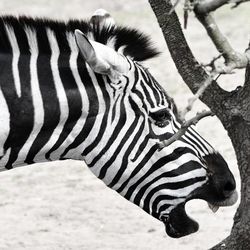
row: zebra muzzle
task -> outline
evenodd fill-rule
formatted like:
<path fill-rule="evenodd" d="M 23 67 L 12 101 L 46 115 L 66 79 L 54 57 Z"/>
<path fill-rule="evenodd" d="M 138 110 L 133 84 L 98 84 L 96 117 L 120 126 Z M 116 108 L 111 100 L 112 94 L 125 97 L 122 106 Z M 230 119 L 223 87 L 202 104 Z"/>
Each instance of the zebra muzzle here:
<path fill-rule="evenodd" d="M 229 198 L 225 199 L 224 201 L 218 202 L 209 203 L 208 201 L 208 205 L 209 207 L 214 213 L 218 211 L 219 207 L 223 207 L 230 206 L 234 205 L 237 201 L 238 199 L 238 193 L 235 189 L 234 191 Z"/>
<path fill-rule="evenodd" d="M 199 224 L 187 215 L 187 214 L 185 210 L 185 203 L 181 203 L 176 207 L 167 215 L 163 215 L 161 219 L 165 225 L 165 229 L 167 234 L 171 237 L 175 238 L 179 238 L 193 233 L 197 232 L 199 228 Z M 222 201 L 216 202 L 208 202 L 208 205 L 211 210 L 215 213 L 219 208 L 220 207 L 232 206 L 233 205 L 237 202 L 238 198 L 238 194 L 236 190 L 228 197 L 228 198 Z"/>

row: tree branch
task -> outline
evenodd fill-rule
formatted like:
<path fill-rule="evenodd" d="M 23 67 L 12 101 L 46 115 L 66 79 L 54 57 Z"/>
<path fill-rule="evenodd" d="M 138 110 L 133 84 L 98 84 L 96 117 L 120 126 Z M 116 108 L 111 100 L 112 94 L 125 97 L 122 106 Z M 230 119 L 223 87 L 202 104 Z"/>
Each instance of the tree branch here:
<path fill-rule="evenodd" d="M 198 112 L 196 116 L 191 119 L 187 121 L 182 124 L 180 129 L 171 137 L 167 140 L 163 141 L 160 143 L 159 144 L 160 149 L 168 146 L 177 140 L 179 140 L 186 132 L 190 126 L 195 125 L 203 118 L 209 116 L 213 116 L 214 114 L 210 111 L 203 111 L 199 113 Z"/>
<path fill-rule="evenodd" d="M 199 89 L 202 84 L 207 80 L 208 76 L 203 68 L 197 61 L 193 55 L 187 43 L 182 31 L 180 23 L 177 16 L 174 11 L 170 16 L 168 13 L 173 7 L 170 1 L 162 0 L 148 0 L 156 16 L 163 33 L 165 40 L 167 44 L 173 60 L 178 70 L 184 81 L 189 87 L 193 93 L 196 93 Z M 218 116 L 223 115 L 222 110 L 220 109 L 222 101 L 228 94 L 228 92 L 224 90 L 217 85 L 216 81 L 212 81 L 212 82 L 204 92 L 200 98 L 204 103 L 208 105 L 213 112 Z"/>
<path fill-rule="evenodd" d="M 207 0 L 203 1 L 198 1 L 195 7 L 197 12 L 200 14 L 204 14 L 214 11 L 220 7 L 225 4 L 228 4 L 229 2 L 229 0 Z"/>
<path fill-rule="evenodd" d="M 203 83 L 198 90 L 194 95 L 195 96 L 191 97 L 188 101 L 188 104 L 183 111 L 180 112 L 180 116 L 179 114 L 181 120 L 185 120 L 185 115 L 190 111 L 191 111 L 195 102 L 196 101 L 202 96 L 208 86 L 213 83 L 213 79 L 217 74 L 217 72 L 216 71 L 212 71 L 208 76 L 207 78 Z"/>
<path fill-rule="evenodd" d="M 169 15 L 173 13 L 171 12 L 174 12 L 177 6 L 180 2 L 182 0 L 176 0 L 176 1 L 173 5 L 169 12 Z"/>
<path fill-rule="evenodd" d="M 237 6 L 242 3 L 249 1 L 250 1 L 250 0 L 202 0 L 204 1 L 199 1 L 195 3 L 196 7 L 195 7 L 198 13 L 199 12 L 201 14 L 206 14 L 210 12 L 214 11 L 224 5 L 227 4 L 234 3 L 236 7 Z"/>
<path fill-rule="evenodd" d="M 237 7 L 241 4 L 245 2 L 250 1 L 250 0 L 231 0 L 231 3 L 235 3 L 235 5 L 231 8 L 236 8 Z"/>
<path fill-rule="evenodd" d="M 218 27 L 212 15 L 212 14 L 202 14 L 198 12 L 196 6 L 194 10 L 194 11 L 198 19 L 203 25 L 218 51 L 221 53 L 225 60 L 225 64 L 221 68 L 217 68 L 215 69 L 217 73 L 226 74 L 231 73 L 234 69 L 238 69 L 245 68 L 250 60 L 250 55 L 249 50 L 242 54 L 235 51 L 232 47 L 227 39 L 222 33 Z"/>

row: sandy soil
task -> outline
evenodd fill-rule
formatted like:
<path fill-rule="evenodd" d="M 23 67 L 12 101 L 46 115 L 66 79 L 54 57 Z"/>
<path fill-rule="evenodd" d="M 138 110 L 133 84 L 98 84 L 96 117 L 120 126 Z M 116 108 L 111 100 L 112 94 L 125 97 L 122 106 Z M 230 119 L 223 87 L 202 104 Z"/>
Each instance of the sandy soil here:
<path fill-rule="evenodd" d="M 207 249 L 221 240 L 229 234 L 237 204 L 229 208 L 221 208 L 215 216 L 203 201 L 193 201 L 187 204 L 188 213 L 200 223 L 200 232 L 178 240 L 169 238 L 165 234 L 163 225 L 132 204 L 128 202 L 113 191 L 109 189 L 89 171 L 83 162 L 64 161 L 47 164 L 38 164 L 31 167 L 20 168 L 1 173 L 0 190 L 0 250 L 17 250 L 21 249 L 36 250 L 53 250 L 66 249 L 81 250 L 85 249 L 92 250 L 100 249 L 104 250 L 123 249 L 144 250 L 171 249 L 200 250 Z M 65 19 L 72 18 L 87 18 L 98 8 L 104 8 L 110 11 L 118 23 L 139 28 L 149 34 L 153 34 L 153 39 L 164 53 L 158 58 L 145 63 L 154 75 L 175 99 L 179 107 L 185 106 L 190 93 L 178 75 L 165 46 L 161 33 L 147 1 L 139 0 L 98 0 L 92 1 L 70 0 L 39 0 L 1 0 L 0 5 L 0 13 L 19 14 Z M 247 47 L 250 24 L 248 18 L 250 6 L 246 4 L 233 11 L 225 7 L 217 16 L 220 24 L 228 37 L 233 40 L 233 45 L 242 51 Z M 224 155 L 236 177 L 239 187 L 239 177 L 234 153 L 230 142 L 219 121 L 215 118 L 210 118 L 201 122 L 198 127 L 200 133 L 204 136 Z M 185 32 L 195 54 L 202 62 L 207 62 L 216 52 L 201 27 L 191 14 L 188 28 Z M 226 78 L 222 77 L 220 81 L 223 87 L 227 89 L 232 89 L 243 82 L 244 72 Z M 195 110 L 201 109 L 205 106 L 197 102 Z M 237 17 L 237 22 L 232 21 Z"/>

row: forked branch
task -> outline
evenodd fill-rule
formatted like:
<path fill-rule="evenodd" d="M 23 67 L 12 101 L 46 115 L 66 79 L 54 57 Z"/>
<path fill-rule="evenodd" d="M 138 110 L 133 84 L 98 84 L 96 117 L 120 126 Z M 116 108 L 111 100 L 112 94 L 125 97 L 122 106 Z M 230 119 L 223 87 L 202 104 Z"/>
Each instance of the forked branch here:
<path fill-rule="evenodd" d="M 233 2 L 231 1 L 216 1 L 209 0 L 205 1 L 198 2 L 195 6 L 194 11 L 198 19 L 202 24 L 206 30 L 208 34 L 218 51 L 223 56 L 225 60 L 225 64 L 220 67 L 215 67 L 215 71 L 220 74 L 230 74 L 235 69 L 240 69 L 245 68 L 250 61 L 250 51 L 248 50 L 244 53 L 240 53 L 234 50 L 227 39 L 220 30 L 215 21 L 211 13 L 208 13 L 212 10 L 214 10 L 215 6 L 220 7 L 224 3 Z M 219 6 L 219 2 L 221 5 Z M 236 1 L 239 2 L 241 1 Z"/>

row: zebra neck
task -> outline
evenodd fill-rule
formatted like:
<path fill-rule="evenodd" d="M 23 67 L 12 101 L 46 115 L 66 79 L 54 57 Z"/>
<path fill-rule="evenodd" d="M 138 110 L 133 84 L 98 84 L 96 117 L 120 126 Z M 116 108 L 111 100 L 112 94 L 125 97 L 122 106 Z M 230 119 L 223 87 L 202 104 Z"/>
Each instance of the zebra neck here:
<path fill-rule="evenodd" d="M 79 55 L 74 39 L 73 34 L 67 32 L 67 40 L 69 49 L 66 54 L 60 46 L 57 38 L 51 30 L 46 29 L 47 41 L 47 45 L 43 44 L 43 49 L 47 46 L 51 52 L 47 54 L 39 51 L 40 45 L 38 40 L 36 31 L 26 28 L 25 32 L 27 40 L 26 46 L 29 48 L 29 53 L 23 53 L 13 27 L 7 27 L 6 31 L 11 49 L 12 53 L 5 53 L 0 62 L 0 68 L 4 69 L 0 76 L 0 106 L 1 110 L 0 121 L 2 128 L 0 135 L 0 151 L 1 155 L 0 166 L 7 169 L 25 164 L 69 158 L 74 159 L 83 159 L 84 153 L 89 153 L 95 144 L 93 142 L 94 134 L 100 127 L 100 123 L 95 122 L 98 114 L 103 112 L 103 104 L 108 106 L 108 101 L 104 99 L 109 95 L 105 89 L 100 87 L 105 85 L 101 76 L 95 76 L 92 71 L 87 68 L 84 62 Z"/>

